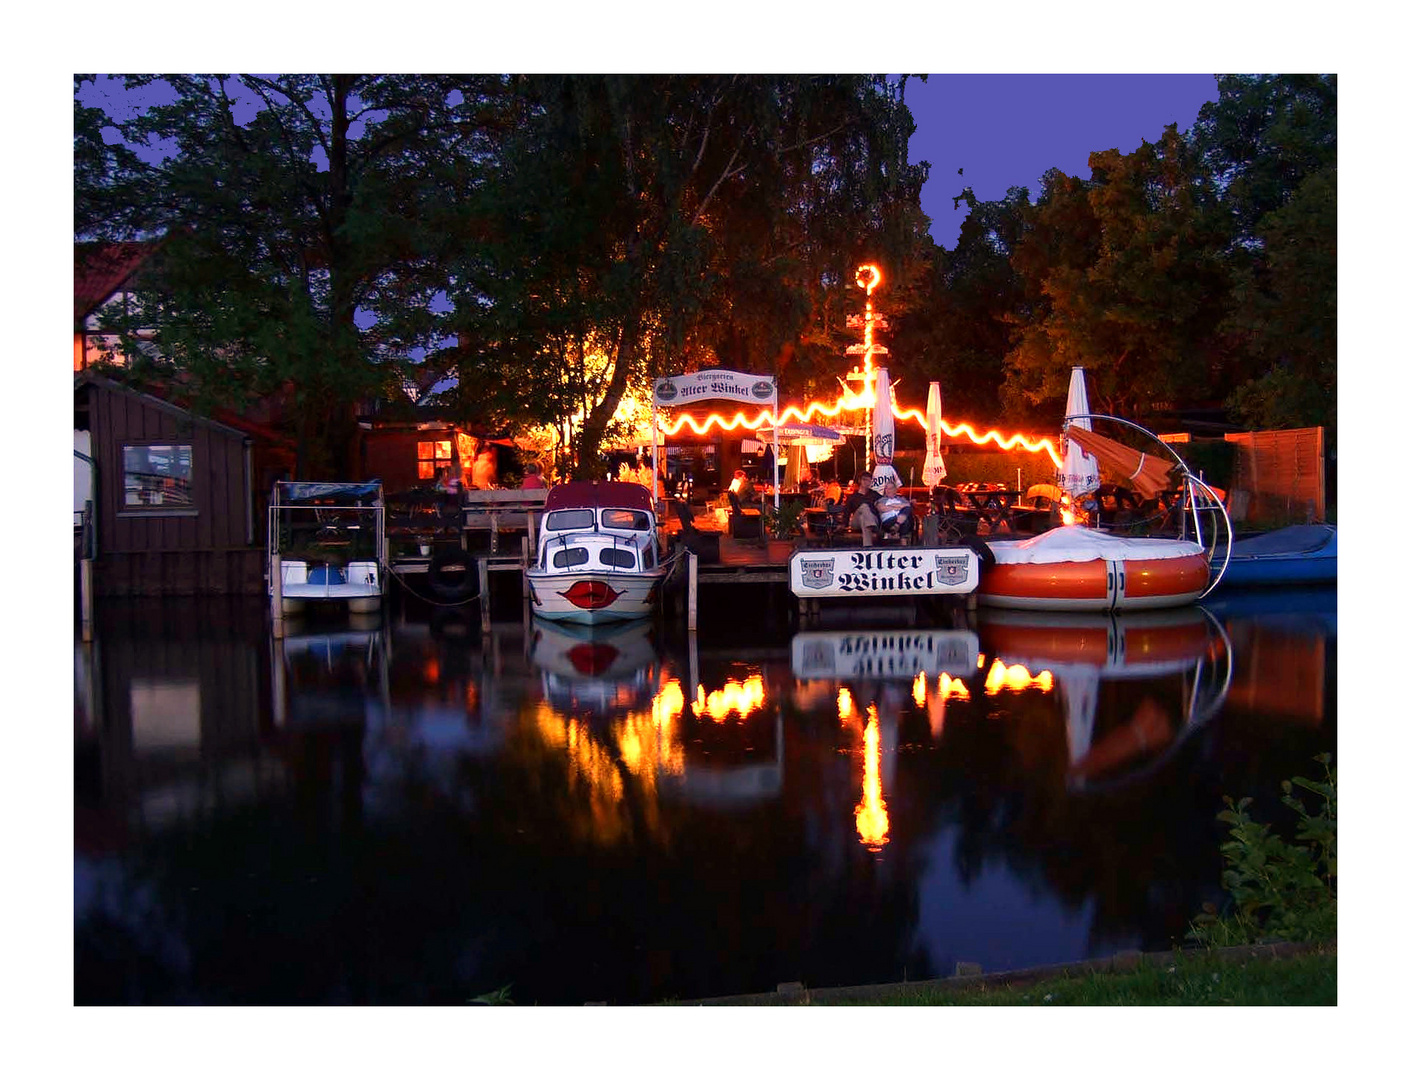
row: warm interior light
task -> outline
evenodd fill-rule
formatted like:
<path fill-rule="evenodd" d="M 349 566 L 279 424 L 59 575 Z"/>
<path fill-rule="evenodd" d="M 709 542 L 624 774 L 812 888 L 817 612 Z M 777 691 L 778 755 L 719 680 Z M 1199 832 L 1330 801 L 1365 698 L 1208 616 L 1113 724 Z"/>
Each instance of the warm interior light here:
<path fill-rule="evenodd" d="M 845 687 L 839 687 L 837 699 L 837 707 L 840 720 L 845 722 L 855 716 L 855 710 L 850 691 Z"/>

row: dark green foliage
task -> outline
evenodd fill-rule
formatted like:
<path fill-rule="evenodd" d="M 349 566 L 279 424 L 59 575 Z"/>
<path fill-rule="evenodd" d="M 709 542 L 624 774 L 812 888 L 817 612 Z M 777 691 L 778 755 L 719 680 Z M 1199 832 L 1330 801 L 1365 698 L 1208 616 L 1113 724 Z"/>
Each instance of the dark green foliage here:
<path fill-rule="evenodd" d="M 1221 878 L 1231 898 L 1224 915 L 1209 911 L 1196 918 L 1190 937 L 1205 945 L 1232 945 L 1271 939 L 1294 941 L 1328 941 L 1336 939 L 1337 825 L 1336 773 L 1326 753 L 1316 759 L 1324 766 L 1324 779 L 1318 782 L 1299 777 L 1283 782 L 1282 803 L 1297 814 L 1296 843 L 1282 839 L 1266 824 L 1254 820 L 1248 812 L 1251 798 L 1225 799 L 1226 807 L 1217 817 L 1229 825 L 1231 839 L 1222 846 L 1227 867 Z M 1295 786 L 1316 797 L 1312 811 L 1294 791 Z"/>

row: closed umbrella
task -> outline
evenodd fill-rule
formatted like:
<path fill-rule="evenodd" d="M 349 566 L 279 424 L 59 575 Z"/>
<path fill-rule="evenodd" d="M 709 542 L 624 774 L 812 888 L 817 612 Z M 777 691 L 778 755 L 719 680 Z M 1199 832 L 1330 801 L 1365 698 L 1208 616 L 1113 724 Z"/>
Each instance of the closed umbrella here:
<path fill-rule="evenodd" d="M 1099 485 L 1098 462 L 1070 438 L 1066 442 L 1063 467 L 1059 475 L 1059 485 L 1075 500 L 1085 493 L 1095 490 Z M 1065 416 L 1070 431 L 1076 427 L 1091 432 L 1091 421 L 1085 418 L 1079 419 L 1074 417 L 1085 417 L 1089 410 L 1083 367 L 1074 367 L 1071 374 Z"/>
<path fill-rule="evenodd" d="M 947 474 L 940 447 L 941 430 L 941 402 L 940 387 L 938 381 L 931 381 L 929 389 L 927 407 L 927 451 L 922 473 L 923 482 L 929 488 L 940 484 Z"/>
<path fill-rule="evenodd" d="M 1076 425 L 1069 429 L 1070 447 L 1076 444 L 1086 455 L 1091 454 L 1117 483 L 1137 493 L 1145 500 L 1153 499 L 1163 492 L 1177 489 L 1180 484 L 1177 467 L 1174 462 L 1151 456 L 1131 447 L 1090 431 L 1077 430 Z"/>
<path fill-rule="evenodd" d="M 893 466 L 895 451 L 895 429 L 888 372 L 886 368 L 878 368 L 876 372 L 876 399 L 873 412 L 873 474 L 875 486 L 879 489 L 888 476 L 895 478 L 900 486 L 900 479 Z"/>

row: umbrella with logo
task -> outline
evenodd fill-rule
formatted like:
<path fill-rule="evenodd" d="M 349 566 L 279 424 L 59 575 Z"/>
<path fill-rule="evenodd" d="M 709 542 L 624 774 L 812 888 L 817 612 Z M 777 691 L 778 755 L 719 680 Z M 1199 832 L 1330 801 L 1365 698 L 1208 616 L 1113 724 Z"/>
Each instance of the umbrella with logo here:
<path fill-rule="evenodd" d="M 1058 476 L 1059 486 L 1075 499 L 1099 486 L 1099 473 L 1097 460 L 1069 437 L 1065 446 L 1063 467 Z M 1089 410 L 1083 367 L 1074 367 L 1071 375 L 1065 413 L 1065 419 L 1068 429 L 1078 428 L 1091 432 L 1091 421 L 1085 417 Z"/>
<path fill-rule="evenodd" d="M 879 489 L 889 475 L 900 485 L 900 479 L 893 466 L 895 451 L 895 428 L 889 379 L 887 368 L 878 368 L 876 372 L 876 399 L 873 412 L 873 475 L 875 487 Z"/>
<path fill-rule="evenodd" d="M 922 473 L 923 482 L 929 488 L 940 484 L 947 474 L 940 447 L 940 439 L 942 434 L 941 421 L 941 399 L 939 382 L 932 381 L 929 388 L 926 419 L 927 433 L 926 443 L 927 451 Z"/>

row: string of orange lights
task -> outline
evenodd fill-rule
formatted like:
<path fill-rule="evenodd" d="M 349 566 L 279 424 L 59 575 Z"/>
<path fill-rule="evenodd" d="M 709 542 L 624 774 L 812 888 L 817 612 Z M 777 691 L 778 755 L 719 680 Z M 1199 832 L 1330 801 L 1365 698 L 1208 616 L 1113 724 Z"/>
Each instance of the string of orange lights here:
<path fill-rule="evenodd" d="M 713 411 L 702 420 L 688 414 L 682 414 L 669 421 L 658 416 L 658 428 L 668 439 L 688 427 L 697 435 L 704 435 L 716 428 L 726 431 L 746 430 L 753 432 L 764 426 L 774 427 L 795 420 L 808 424 L 817 416 L 831 420 L 843 413 L 870 410 L 875 402 L 873 354 L 880 351 L 873 339 L 875 317 L 870 296 L 881 281 L 880 269 L 871 263 L 858 268 L 856 283 L 867 292 L 861 369 L 849 375 L 864 384 L 861 393 L 846 388 L 832 403 L 815 400 L 802 407 L 789 404 L 776 416 L 769 410 L 763 410 L 750 418 L 740 411 L 729 417 Z M 968 439 L 977 445 L 993 443 L 1005 451 L 1018 446 L 1032 453 L 1047 453 L 1055 467 L 1061 467 L 1063 460 L 1053 440 L 1049 437 L 1033 438 L 1022 433 L 1005 434 L 992 427 L 981 434 L 968 421 L 955 424 L 940 419 L 940 428 L 950 437 Z M 925 409 L 897 407 L 893 409 L 895 421 L 911 421 L 928 431 Z"/>

